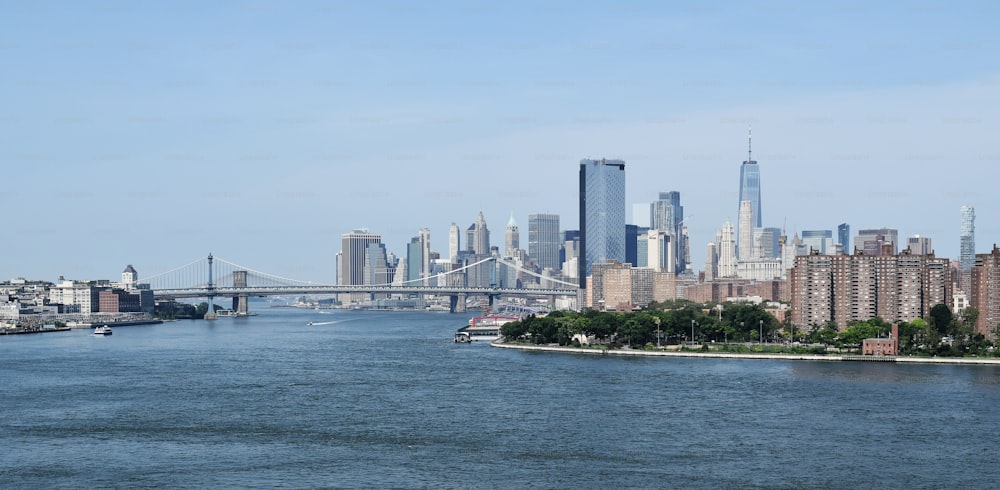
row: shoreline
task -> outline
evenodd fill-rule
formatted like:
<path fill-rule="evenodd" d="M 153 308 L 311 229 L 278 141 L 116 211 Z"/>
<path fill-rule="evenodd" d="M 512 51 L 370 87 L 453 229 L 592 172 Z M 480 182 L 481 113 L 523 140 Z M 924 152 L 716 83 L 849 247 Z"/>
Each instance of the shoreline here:
<path fill-rule="evenodd" d="M 840 362 L 889 362 L 923 364 L 993 365 L 1000 366 L 1000 358 L 961 358 L 935 357 L 929 358 L 901 356 L 824 355 L 806 354 L 782 354 L 714 352 L 654 351 L 631 349 L 595 349 L 546 345 L 509 344 L 498 340 L 490 343 L 491 347 L 529 351 L 557 352 L 564 353 L 598 355 L 698 358 L 713 358 L 747 360 L 790 360 Z"/>

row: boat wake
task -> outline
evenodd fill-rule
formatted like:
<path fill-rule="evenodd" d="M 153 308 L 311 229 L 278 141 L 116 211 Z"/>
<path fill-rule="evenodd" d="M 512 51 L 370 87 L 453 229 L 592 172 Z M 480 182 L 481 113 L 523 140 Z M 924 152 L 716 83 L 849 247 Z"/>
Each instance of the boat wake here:
<path fill-rule="evenodd" d="M 308 322 L 307 325 L 313 326 L 328 325 L 338 323 L 337 321 L 327 321 L 325 322 Z"/>

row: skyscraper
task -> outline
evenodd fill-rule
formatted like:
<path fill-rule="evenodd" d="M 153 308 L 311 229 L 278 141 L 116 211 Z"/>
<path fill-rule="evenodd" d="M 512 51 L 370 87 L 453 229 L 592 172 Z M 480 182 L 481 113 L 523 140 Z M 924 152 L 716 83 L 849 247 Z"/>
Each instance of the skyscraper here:
<path fill-rule="evenodd" d="M 751 227 L 762 228 L 762 222 L 761 193 L 760 184 L 760 173 L 757 161 L 752 159 L 752 149 L 750 135 L 748 130 L 748 160 L 743 162 L 740 171 L 740 193 L 739 195 L 740 207 L 742 207 L 744 201 L 750 201 L 752 214 L 750 225 Z M 737 236 L 743 236 L 743 227 L 742 223 L 738 223 L 737 230 Z M 740 250 L 740 257 L 743 258 L 743 252 Z M 752 229 L 749 234 L 752 238 Z M 752 254 L 751 250 L 747 252 Z"/>
<path fill-rule="evenodd" d="M 579 185 L 580 239 L 580 254 L 583 259 L 578 263 L 581 288 L 586 286 L 586 276 L 590 273 L 592 264 L 615 260 L 625 263 L 625 227 L 626 223 L 625 186 L 625 162 L 620 160 L 598 160 L 582 159 L 580 163 Z"/>
<path fill-rule="evenodd" d="M 850 227 L 847 223 L 843 223 L 838 226 L 838 241 L 842 246 L 844 253 L 849 255 L 853 255 L 853 250 L 850 246 Z"/>
<path fill-rule="evenodd" d="M 489 232 L 483 214 L 481 210 L 476 220 L 467 230 L 467 250 L 475 254 L 482 255 L 486 255 L 490 254 L 490 243 Z"/>
<path fill-rule="evenodd" d="M 512 212 L 505 230 L 505 246 L 504 255 L 508 257 L 513 257 L 517 254 L 516 250 L 520 248 L 519 243 L 519 229 Z"/>
<path fill-rule="evenodd" d="M 834 249 L 833 234 L 832 230 L 803 230 L 801 233 L 801 243 L 807 246 L 812 250 L 814 250 L 820 254 L 832 254 Z"/>
<path fill-rule="evenodd" d="M 731 222 L 727 219 L 723 226 L 718 232 L 716 241 L 718 244 L 718 254 L 717 277 L 723 278 L 736 276 L 737 270 L 737 266 L 736 245 L 734 239 L 734 231 Z"/>
<path fill-rule="evenodd" d="M 340 268 L 338 276 L 341 285 L 364 285 L 366 253 L 369 244 L 381 242 L 381 234 L 371 233 L 366 229 L 356 229 L 342 235 L 342 248 L 340 262 Z M 367 295 L 363 293 L 353 293 L 340 299 L 344 302 L 365 300 Z"/>
<path fill-rule="evenodd" d="M 456 223 L 453 222 L 449 229 L 449 259 L 453 261 L 457 260 L 460 248 L 460 230 Z"/>
<path fill-rule="evenodd" d="M 971 285 L 970 280 L 970 273 L 976 261 L 975 250 L 975 212 L 973 207 L 968 205 L 964 205 L 960 208 L 961 216 L 960 236 L 959 279 L 961 289 L 968 294 Z"/>
<path fill-rule="evenodd" d="M 669 272 L 682 272 L 686 267 L 686 258 L 688 254 L 682 235 L 681 225 L 684 220 L 683 207 L 680 203 L 680 193 L 676 191 L 659 192 L 659 199 L 650 203 L 650 228 L 666 232 L 670 237 L 670 241 L 673 245 L 673 261 L 676 269 Z"/>
<path fill-rule="evenodd" d="M 854 247 L 862 250 L 865 255 L 877 256 L 880 255 L 896 255 L 898 250 L 898 229 L 881 228 L 879 229 L 860 229 L 854 240 Z"/>
<path fill-rule="evenodd" d="M 738 259 L 742 261 L 754 259 L 753 246 L 754 227 L 752 223 L 753 217 L 751 200 L 741 201 L 738 217 L 738 241 L 737 245 Z"/>
<path fill-rule="evenodd" d="M 556 271 L 561 270 L 561 262 L 559 256 L 560 249 L 562 242 L 559 231 L 559 216 L 554 214 L 530 214 L 529 219 L 528 254 L 538 265 L 543 270 L 547 268 Z"/>

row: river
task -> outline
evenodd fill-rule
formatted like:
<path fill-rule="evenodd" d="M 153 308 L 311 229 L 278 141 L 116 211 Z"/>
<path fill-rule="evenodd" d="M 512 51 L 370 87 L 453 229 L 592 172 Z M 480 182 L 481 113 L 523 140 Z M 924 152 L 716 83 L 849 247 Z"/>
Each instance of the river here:
<path fill-rule="evenodd" d="M 97 337 L 84 330 L 0 337 L 0 480 L 4 487 L 60 488 L 103 487 L 363 487 L 508 488 L 709 487 L 823 488 L 827 487 L 996 488 L 1000 415 L 1000 367 L 987 366 L 621 357 L 514 351 L 452 342 L 453 333 L 469 316 L 443 313 L 331 311 L 259 308 L 260 316 L 115 328 L 113 336 Z"/>

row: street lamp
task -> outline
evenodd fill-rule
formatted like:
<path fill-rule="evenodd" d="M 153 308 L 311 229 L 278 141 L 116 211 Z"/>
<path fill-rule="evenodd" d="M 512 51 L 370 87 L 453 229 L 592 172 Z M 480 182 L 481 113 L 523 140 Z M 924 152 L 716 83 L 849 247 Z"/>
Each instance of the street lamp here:
<path fill-rule="evenodd" d="M 692 326 L 691 341 L 693 345 L 695 340 L 694 334 L 695 324 L 696 326 L 696 321 L 694 320 L 692 320 Z"/>

